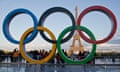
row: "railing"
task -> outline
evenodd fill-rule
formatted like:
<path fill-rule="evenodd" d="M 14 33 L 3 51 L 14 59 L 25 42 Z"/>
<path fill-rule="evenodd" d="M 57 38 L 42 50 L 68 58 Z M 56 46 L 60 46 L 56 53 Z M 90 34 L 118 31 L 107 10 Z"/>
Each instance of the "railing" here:
<path fill-rule="evenodd" d="M 119 72 L 120 70 L 120 56 L 109 56 L 99 57 L 95 57 L 95 64 L 91 64 L 77 65 L 65 64 L 67 63 L 63 64 L 56 64 L 56 61 L 54 64 L 48 63 L 47 63 L 40 65 L 36 65 L 27 63 L 22 59 L 21 61 L 19 57 L 17 62 L 11 62 L 10 60 L 10 56 L 8 56 L 4 61 L 0 62 L 0 72 Z M 114 57 L 115 61 L 112 60 Z"/>

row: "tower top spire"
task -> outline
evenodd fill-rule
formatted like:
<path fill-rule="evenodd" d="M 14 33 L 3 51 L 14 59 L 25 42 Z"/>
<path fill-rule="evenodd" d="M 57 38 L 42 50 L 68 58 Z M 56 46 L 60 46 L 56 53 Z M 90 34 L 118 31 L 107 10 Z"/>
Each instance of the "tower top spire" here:
<path fill-rule="evenodd" d="M 76 6 L 75 9 L 75 19 L 77 25 L 78 12 L 78 6 Z"/>
<path fill-rule="evenodd" d="M 76 6 L 75 9 L 75 11 L 78 11 L 78 6 Z"/>

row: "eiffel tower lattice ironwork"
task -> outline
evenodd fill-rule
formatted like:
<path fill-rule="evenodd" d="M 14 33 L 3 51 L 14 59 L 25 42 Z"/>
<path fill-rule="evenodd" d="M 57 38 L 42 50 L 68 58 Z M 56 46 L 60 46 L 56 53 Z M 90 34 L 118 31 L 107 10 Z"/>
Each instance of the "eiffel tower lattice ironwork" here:
<path fill-rule="evenodd" d="M 81 42 L 80 37 L 80 36 L 77 30 L 76 30 L 73 37 L 72 45 L 71 45 L 69 50 L 68 51 L 68 56 L 71 56 L 71 54 L 77 54 L 81 52 L 82 53 L 84 53 L 84 48 Z M 78 7 L 76 5 L 75 10 L 75 14 L 76 26 L 77 24 L 78 12 Z M 78 41 L 78 46 L 75 46 L 75 41 Z"/>

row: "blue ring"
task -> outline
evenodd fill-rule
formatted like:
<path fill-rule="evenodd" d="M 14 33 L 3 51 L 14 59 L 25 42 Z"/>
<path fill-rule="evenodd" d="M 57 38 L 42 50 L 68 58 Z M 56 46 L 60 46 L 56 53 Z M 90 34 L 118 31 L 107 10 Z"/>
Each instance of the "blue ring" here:
<path fill-rule="evenodd" d="M 34 25 L 34 29 L 31 35 L 25 39 L 24 43 L 27 43 L 34 39 L 35 35 L 36 37 L 37 31 L 37 22 L 38 22 L 36 17 L 33 13 L 26 9 L 23 9 L 19 8 L 21 9 L 16 9 L 12 11 L 9 13 L 8 14 L 5 18 L 3 22 L 3 33 L 7 40 L 13 43 L 18 44 L 19 44 L 19 41 L 15 40 L 11 35 L 9 31 L 9 27 L 10 23 L 14 17 L 20 14 L 24 14 L 23 13 L 30 15 L 32 17 Z"/>

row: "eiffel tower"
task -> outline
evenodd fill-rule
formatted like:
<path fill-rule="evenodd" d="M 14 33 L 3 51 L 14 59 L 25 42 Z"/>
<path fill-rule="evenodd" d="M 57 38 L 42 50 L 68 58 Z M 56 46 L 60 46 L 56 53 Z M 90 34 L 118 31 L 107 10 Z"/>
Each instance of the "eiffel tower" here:
<path fill-rule="evenodd" d="M 80 37 L 80 36 L 77 30 L 76 30 L 73 37 L 72 45 L 71 45 L 69 50 L 68 51 L 68 56 L 71 56 L 71 54 L 78 54 L 81 53 L 79 52 L 84 53 L 84 48 L 81 42 Z M 78 12 L 78 7 L 76 5 L 75 10 L 75 14 L 76 26 L 77 24 Z M 76 48 L 75 44 L 75 41 L 78 41 L 78 46 Z"/>

